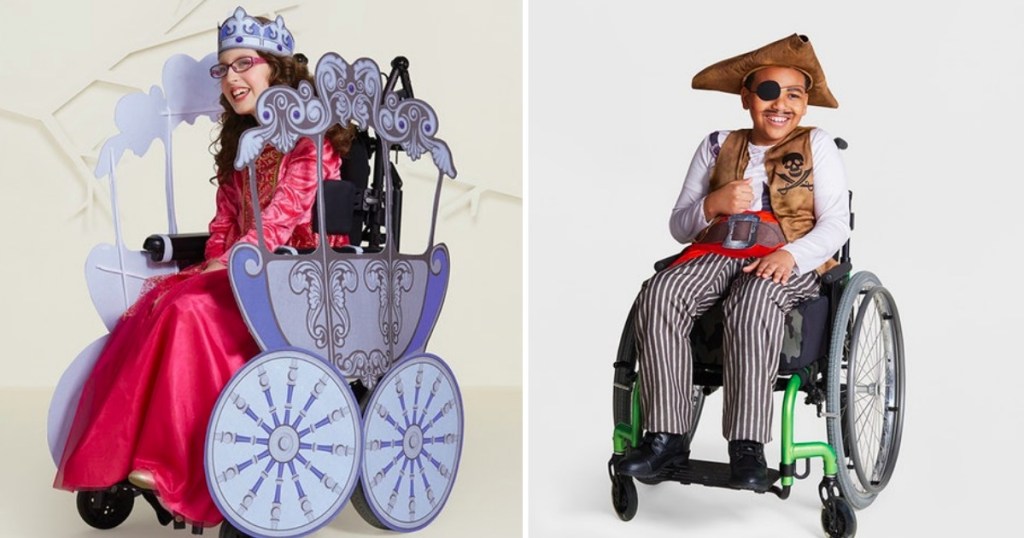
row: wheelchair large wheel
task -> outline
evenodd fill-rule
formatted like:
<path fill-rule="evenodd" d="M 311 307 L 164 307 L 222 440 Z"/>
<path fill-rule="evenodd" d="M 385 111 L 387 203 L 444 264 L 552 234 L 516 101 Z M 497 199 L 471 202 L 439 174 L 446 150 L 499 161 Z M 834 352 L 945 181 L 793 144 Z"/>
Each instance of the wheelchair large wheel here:
<path fill-rule="evenodd" d="M 632 404 L 634 391 L 640 391 L 638 375 L 638 352 L 635 328 L 636 307 L 635 303 L 629 313 L 621 335 L 616 360 L 614 364 L 615 370 L 613 382 L 613 413 L 614 425 L 621 424 L 632 424 Z M 705 399 L 704 386 L 694 385 L 691 392 L 693 421 L 691 430 L 686 433 L 688 445 L 691 442 L 700 421 Z M 653 483 L 647 479 L 636 479 L 645 484 Z"/>
<path fill-rule="evenodd" d="M 461 455 L 464 424 L 464 414 L 460 392 L 454 376 L 445 363 L 437 357 L 425 354 L 404 359 L 390 370 L 380 381 L 369 396 L 365 406 L 364 432 L 365 444 L 360 486 L 353 498 L 353 506 L 366 521 L 375 527 L 404 532 L 417 530 L 429 524 L 441 511 L 453 487 Z"/>
<path fill-rule="evenodd" d="M 233 376 L 215 404 L 207 434 L 205 453 L 205 471 L 211 495 L 225 518 L 236 530 L 246 534 L 268 537 L 288 537 L 308 534 L 331 521 L 347 501 L 356 485 L 363 448 L 362 427 L 358 405 L 348 385 L 328 363 L 301 350 L 287 349 L 265 353 L 251 360 Z"/>
<path fill-rule="evenodd" d="M 899 314 L 891 294 L 871 272 L 859 272 L 852 277 L 845 287 L 835 314 L 827 378 L 827 425 L 829 441 L 836 452 L 839 470 L 837 478 L 842 494 L 854 508 L 862 509 L 871 504 L 877 495 L 888 483 L 897 459 L 901 441 L 904 406 L 904 352 Z"/>

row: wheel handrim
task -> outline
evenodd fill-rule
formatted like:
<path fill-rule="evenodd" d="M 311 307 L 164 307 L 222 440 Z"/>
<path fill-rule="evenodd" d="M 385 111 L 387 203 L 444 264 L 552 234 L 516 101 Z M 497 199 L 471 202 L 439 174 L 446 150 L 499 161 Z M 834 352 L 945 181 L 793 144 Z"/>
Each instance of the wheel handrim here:
<path fill-rule="evenodd" d="M 853 334 L 858 312 L 871 290 L 878 288 L 876 298 L 883 298 L 892 315 L 891 323 L 887 328 L 888 334 L 892 334 L 897 352 L 891 373 L 895 376 L 895 383 L 886 382 L 896 390 L 896 410 L 902 409 L 903 391 L 903 358 L 901 332 L 898 315 L 892 297 L 873 273 L 861 271 L 855 274 L 844 285 L 838 304 L 835 308 L 829 350 L 828 374 L 825 378 L 827 401 L 826 405 L 828 441 L 836 452 L 838 468 L 836 478 L 843 496 L 853 508 L 864 509 L 873 502 L 893 468 L 898 450 L 902 427 L 901 411 L 896 411 L 890 429 L 893 433 L 882 481 L 876 488 L 869 489 L 862 483 L 857 471 L 860 461 L 853 458 L 853 446 L 857 441 L 857 429 L 850 427 L 856 415 L 855 407 L 848 408 L 848 399 L 856 404 L 856 398 L 848 398 L 856 389 L 858 372 L 850 369 L 851 363 L 856 369 L 857 355 L 851 352 L 851 346 L 865 347 Z M 865 467 L 867 475 L 874 467 Z"/>
<path fill-rule="evenodd" d="M 849 453 L 861 490 L 875 494 L 886 486 L 894 466 L 899 444 L 902 392 L 901 383 L 902 347 L 899 339 L 898 319 L 887 291 L 881 286 L 869 289 L 856 307 L 857 315 L 852 328 L 846 384 L 846 407 L 843 411 L 846 429 L 852 436 Z"/>

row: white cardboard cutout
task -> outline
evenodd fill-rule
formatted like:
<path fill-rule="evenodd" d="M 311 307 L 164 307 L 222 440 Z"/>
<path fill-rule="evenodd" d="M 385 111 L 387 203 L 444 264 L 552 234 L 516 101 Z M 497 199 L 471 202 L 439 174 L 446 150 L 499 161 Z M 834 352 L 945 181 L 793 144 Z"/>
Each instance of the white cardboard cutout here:
<path fill-rule="evenodd" d="M 47 440 L 55 465 L 59 465 L 64 449 L 66 441 L 80 398 L 82 389 L 91 372 L 100 353 L 105 345 L 109 334 L 97 339 L 84 348 L 72 362 L 62 375 L 57 385 L 48 410 L 48 425 Z"/>
<path fill-rule="evenodd" d="M 95 307 L 108 330 L 112 330 L 121 314 L 137 299 L 145 279 L 162 274 L 174 273 L 178 270 L 173 263 L 159 264 L 151 261 L 145 252 L 128 250 L 123 243 L 116 194 L 115 168 L 125 150 L 131 150 L 136 156 L 143 156 L 156 140 L 162 140 L 165 148 L 165 191 L 167 199 L 168 233 L 177 233 L 174 207 L 172 161 L 172 131 L 184 121 L 192 125 L 199 116 L 206 116 L 215 121 L 221 112 L 219 83 L 209 76 L 209 67 L 218 61 L 216 53 L 211 53 L 199 61 L 182 54 L 169 57 L 163 68 L 164 87 L 153 86 L 148 93 L 137 92 L 123 96 L 116 105 L 114 120 L 120 132 L 104 142 L 94 174 L 98 177 L 109 176 L 115 229 L 115 245 L 101 244 L 96 246 L 88 257 L 85 270 L 87 285 Z"/>
<path fill-rule="evenodd" d="M 152 86 L 149 93 L 138 92 L 126 95 L 118 101 L 115 111 L 115 121 L 119 132 L 104 143 L 94 173 L 97 178 L 109 177 L 115 233 L 115 244 L 101 243 L 93 248 L 86 261 L 85 276 L 90 295 L 97 312 L 108 330 L 112 330 L 123 312 L 136 300 L 147 278 L 177 272 L 176 263 L 154 263 L 146 252 L 126 249 L 122 238 L 114 170 L 123 153 L 128 149 L 141 158 L 149 149 L 155 139 L 163 141 L 165 149 L 165 184 L 169 233 L 176 233 L 173 193 L 172 154 L 172 131 L 184 121 L 192 125 L 200 115 L 216 120 L 221 112 L 219 83 L 209 76 L 209 67 L 217 62 L 217 53 L 212 53 L 200 60 L 181 54 L 170 57 L 163 67 L 163 87 Z M 108 336 L 104 335 L 85 348 L 62 376 L 50 406 L 48 417 L 48 442 L 55 464 L 59 462 L 82 388 Z"/>

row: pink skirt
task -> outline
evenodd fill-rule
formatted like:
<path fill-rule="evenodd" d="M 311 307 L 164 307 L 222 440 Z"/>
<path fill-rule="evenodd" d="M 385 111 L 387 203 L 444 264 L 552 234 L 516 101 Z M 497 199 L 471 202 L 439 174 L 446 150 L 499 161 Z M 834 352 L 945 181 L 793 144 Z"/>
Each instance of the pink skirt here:
<path fill-rule="evenodd" d="M 83 390 L 53 486 L 69 490 L 104 489 L 125 479 L 133 469 L 151 470 L 155 476 L 157 497 L 167 509 L 192 524 L 214 526 L 223 520 L 209 493 L 203 467 L 206 431 L 215 401 L 233 374 L 260 351 L 249 332 L 235 303 L 226 270 L 203 273 L 187 271 L 164 279 L 143 295 L 115 327 Z"/>

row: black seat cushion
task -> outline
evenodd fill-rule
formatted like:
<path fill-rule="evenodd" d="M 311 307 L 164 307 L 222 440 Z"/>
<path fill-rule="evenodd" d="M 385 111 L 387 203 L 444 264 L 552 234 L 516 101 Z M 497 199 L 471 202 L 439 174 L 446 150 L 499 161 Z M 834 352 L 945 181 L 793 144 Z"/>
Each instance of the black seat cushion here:
<path fill-rule="evenodd" d="M 322 185 L 326 210 L 326 232 L 331 235 L 351 235 L 359 230 L 361 226 L 361 192 L 355 184 L 345 180 L 339 181 L 324 181 Z M 313 205 L 311 224 L 314 232 L 319 232 L 319 219 L 318 200 Z"/>
<path fill-rule="evenodd" d="M 824 344 L 829 311 L 829 302 L 825 296 L 819 296 L 801 303 L 788 314 L 785 321 L 785 332 L 779 365 L 779 374 L 784 375 L 793 373 L 809 365 L 824 355 Z M 697 320 L 690 335 L 695 364 L 695 372 L 720 373 L 722 364 L 723 312 L 720 301 Z"/>

